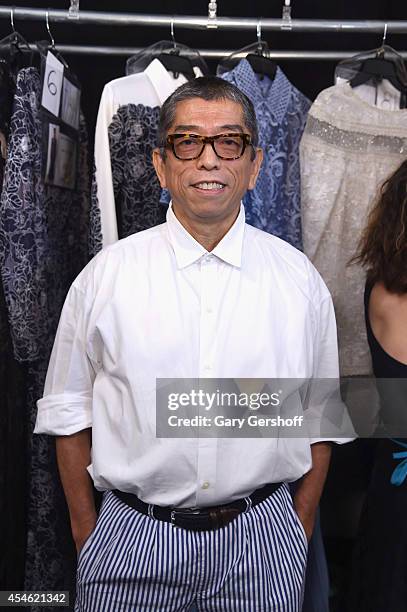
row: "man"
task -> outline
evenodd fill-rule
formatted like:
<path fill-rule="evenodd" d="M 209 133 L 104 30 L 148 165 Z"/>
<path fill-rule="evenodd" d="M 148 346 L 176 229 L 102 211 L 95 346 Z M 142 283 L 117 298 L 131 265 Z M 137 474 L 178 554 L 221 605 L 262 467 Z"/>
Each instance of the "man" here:
<path fill-rule="evenodd" d="M 154 163 L 161 185 L 170 190 L 172 201 L 165 224 L 133 235 L 105 249 L 86 267 L 73 284 L 64 306 L 50 363 L 43 399 L 39 401 L 36 431 L 56 435 L 58 463 L 70 513 L 73 536 L 79 553 L 76 610 L 188 610 L 195 600 L 198 610 L 251 612 L 259 610 L 300 611 L 307 549 L 330 458 L 330 443 L 306 438 L 155 437 L 156 378 L 269 379 L 273 378 L 336 377 L 338 372 L 335 320 L 330 296 L 320 277 L 305 256 L 283 241 L 246 225 L 241 200 L 246 190 L 254 187 L 262 159 L 253 107 L 245 95 L 232 85 L 214 77 L 203 77 L 183 85 L 163 103 L 160 121 L 160 148 L 154 151 Z M 88 471 L 97 489 L 105 491 L 101 512 L 97 519 Z M 302 478 L 293 503 L 286 482 Z"/>

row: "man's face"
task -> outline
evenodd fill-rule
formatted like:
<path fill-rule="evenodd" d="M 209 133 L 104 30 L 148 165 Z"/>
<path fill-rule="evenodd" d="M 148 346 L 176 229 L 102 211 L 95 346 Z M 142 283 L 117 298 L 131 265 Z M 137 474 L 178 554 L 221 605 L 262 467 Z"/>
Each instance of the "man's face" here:
<path fill-rule="evenodd" d="M 178 160 L 169 147 L 166 151 L 166 156 L 163 160 L 158 150 L 154 151 L 153 157 L 154 165 L 162 187 L 167 188 L 171 193 L 174 211 L 178 218 L 188 222 L 205 221 L 211 224 L 224 221 L 229 218 L 233 221 L 239 210 L 241 199 L 248 189 L 254 188 L 262 159 L 262 152 L 259 148 L 253 161 L 253 147 L 247 146 L 241 158 L 232 160 L 224 160 L 217 157 L 211 145 L 207 143 L 200 157 L 194 160 Z M 239 104 L 229 100 L 206 101 L 200 98 L 193 98 L 178 103 L 173 124 L 169 130 L 169 134 L 182 133 L 191 133 L 203 136 L 211 136 L 231 132 L 249 133 L 244 123 L 242 109 Z M 207 189 L 215 184 L 216 188 Z"/>

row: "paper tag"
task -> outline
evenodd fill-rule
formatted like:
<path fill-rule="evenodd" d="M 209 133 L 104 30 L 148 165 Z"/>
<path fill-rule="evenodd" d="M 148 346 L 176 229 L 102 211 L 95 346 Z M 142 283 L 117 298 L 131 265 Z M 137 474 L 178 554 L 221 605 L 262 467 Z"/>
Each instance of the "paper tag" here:
<path fill-rule="evenodd" d="M 57 158 L 55 178 L 55 184 L 59 186 L 71 189 L 75 189 L 76 177 L 76 168 L 77 166 L 76 161 L 77 149 L 76 142 L 65 134 L 60 133 L 59 144 L 57 152 Z"/>
<path fill-rule="evenodd" d="M 63 79 L 63 89 L 62 102 L 61 117 L 62 121 L 74 128 L 77 131 L 79 127 L 80 107 L 80 100 L 81 90 L 72 83 L 65 77 Z"/>
<path fill-rule="evenodd" d="M 48 50 L 45 68 L 41 105 L 55 116 L 59 118 L 59 114 L 63 77 L 64 65 Z"/>
<path fill-rule="evenodd" d="M 67 135 L 63 133 L 58 125 L 50 123 L 49 126 L 47 155 L 45 179 L 45 183 L 69 189 L 75 189 L 76 182 L 77 154 L 77 143 Z"/>

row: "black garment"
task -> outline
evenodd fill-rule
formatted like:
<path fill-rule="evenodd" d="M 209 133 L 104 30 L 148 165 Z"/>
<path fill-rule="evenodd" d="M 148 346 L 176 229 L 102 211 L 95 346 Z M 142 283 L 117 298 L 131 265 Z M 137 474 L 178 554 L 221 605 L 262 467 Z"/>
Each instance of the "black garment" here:
<path fill-rule="evenodd" d="M 407 479 L 399 487 L 391 483 L 392 473 L 401 460 L 393 458 L 393 453 L 406 450 L 395 441 L 388 439 L 382 439 L 377 442 L 375 462 L 361 518 L 358 538 L 356 544 L 352 576 L 351 603 L 350 609 L 355 612 L 407 612 Z M 407 378 L 407 366 L 393 358 L 383 349 L 373 334 L 368 315 L 368 307 L 372 286 L 366 284 L 365 295 L 365 312 L 367 335 L 372 358 L 374 375 L 378 378 Z M 384 397 L 380 386 L 378 386 L 382 404 L 388 400 L 388 396 Z M 404 411 L 406 403 L 404 394 Z M 401 387 L 405 381 L 400 381 Z"/>
<path fill-rule="evenodd" d="M 152 153 L 157 143 L 157 132 L 160 107 L 152 107 L 130 103 L 121 105 L 112 118 L 108 128 L 109 146 L 117 223 L 118 237 L 122 238 L 165 222 L 167 207 L 160 204 L 161 188 L 152 161 Z M 89 253 L 93 256 L 103 248 L 103 230 L 98 195 L 96 167 L 93 171 L 89 235 Z"/>
<path fill-rule="evenodd" d="M 24 586 L 24 575 L 26 532 L 26 481 L 27 477 L 26 456 L 26 394 L 25 367 L 14 360 L 3 288 L 0 280 L 0 526 L 0 590 L 22 590 Z"/>
<path fill-rule="evenodd" d="M 378 378 L 403 378 L 407 377 L 407 365 L 400 362 L 395 359 L 384 350 L 375 337 L 370 323 L 368 311 L 370 296 L 374 285 L 367 283 L 365 289 L 364 299 L 365 307 L 365 317 L 368 342 L 372 358 L 372 363 L 374 375 Z"/>
<path fill-rule="evenodd" d="M 6 139 L 8 138 L 12 109 L 13 99 L 15 91 L 15 85 L 9 65 L 3 58 L 0 58 L 0 130 Z"/>
<path fill-rule="evenodd" d="M 152 161 L 152 154 L 157 142 L 157 131 L 160 107 L 149 108 L 139 104 L 128 104 L 120 107 L 114 116 L 108 129 L 114 192 L 115 199 L 119 238 L 123 238 L 135 233 L 165 222 L 166 208 L 159 204 L 161 189 Z"/>
<path fill-rule="evenodd" d="M 24 574 L 26 531 L 26 479 L 27 475 L 26 460 L 26 394 L 25 367 L 14 360 L 7 310 L 2 283 L 0 279 L 0 526 L 0 590 L 22 590 L 24 586 Z M 4 59 L 0 59 L 0 195 L 2 189 L 6 150 L 15 86 L 8 63 Z"/>

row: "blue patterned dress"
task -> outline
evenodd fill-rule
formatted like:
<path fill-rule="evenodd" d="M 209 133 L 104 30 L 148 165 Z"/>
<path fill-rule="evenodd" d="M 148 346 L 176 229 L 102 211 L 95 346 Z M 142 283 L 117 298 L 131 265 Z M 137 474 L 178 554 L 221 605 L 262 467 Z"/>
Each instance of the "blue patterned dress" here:
<path fill-rule="evenodd" d="M 282 238 L 297 248 L 302 249 L 301 223 L 299 145 L 306 121 L 311 102 L 291 84 L 279 67 L 273 80 L 266 76 L 261 79 L 253 70 L 248 61 L 243 58 L 233 70 L 220 75 L 225 80 L 235 85 L 249 97 L 255 107 L 259 131 L 259 146 L 263 148 L 264 158 L 255 188 L 247 193 L 243 200 L 246 213 L 246 221 L 253 226 Z"/>

